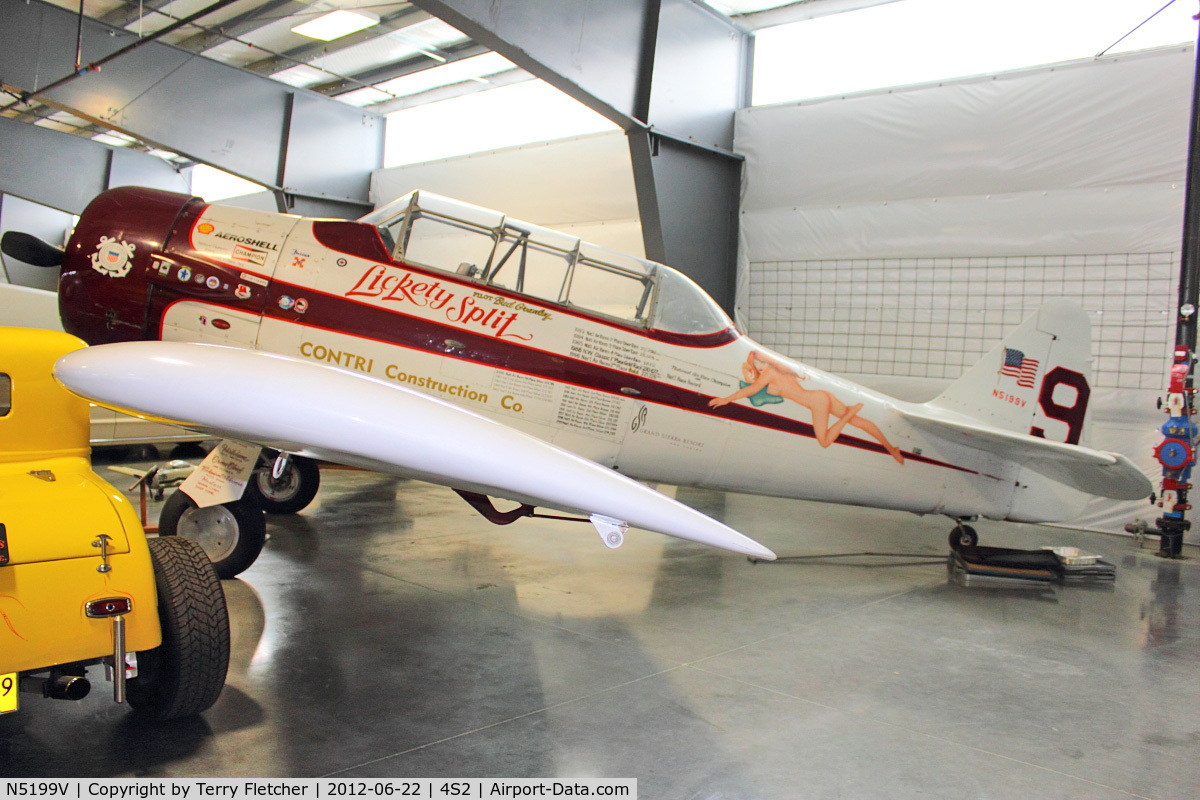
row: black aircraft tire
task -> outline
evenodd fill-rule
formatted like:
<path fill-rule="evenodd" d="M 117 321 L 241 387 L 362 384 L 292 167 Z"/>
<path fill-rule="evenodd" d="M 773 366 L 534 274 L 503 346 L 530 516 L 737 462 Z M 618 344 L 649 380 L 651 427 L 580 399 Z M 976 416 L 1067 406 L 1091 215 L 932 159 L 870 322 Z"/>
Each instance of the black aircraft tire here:
<path fill-rule="evenodd" d="M 951 549 L 956 551 L 965 546 L 975 547 L 978 543 L 978 534 L 972 526 L 963 524 L 952 530 L 949 536 L 949 544 Z"/>
<path fill-rule="evenodd" d="M 202 509 L 198 508 L 194 500 L 178 489 L 168 499 L 161 511 L 159 521 L 159 536 L 181 536 L 197 543 L 208 556 L 221 579 L 233 578 L 251 566 L 260 554 L 266 539 L 265 518 L 255 495 L 246 492 L 240 500 Z"/>
<path fill-rule="evenodd" d="M 289 467 L 279 481 L 273 480 L 270 466 L 264 469 L 256 470 L 247 484 L 247 493 L 255 493 L 264 512 L 271 514 L 284 514 L 297 513 L 309 505 L 317 493 L 320 483 L 320 472 L 318 463 L 311 459 L 294 455 L 289 460 Z"/>
<path fill-rule="evenodd" d="M 159 647 L 138 654 L 138 676 L 127 681 L 127 700 L 136 713 L 148 719 L 163 721 L 195 715 L 213 706 L 223 689 L 229 663 L 230 631 L 226 602 L 220 582 L 212 565 L 199 545 L 182 537 L 148 539 L 158 598 L 158 610 L 163 640 Z"/>

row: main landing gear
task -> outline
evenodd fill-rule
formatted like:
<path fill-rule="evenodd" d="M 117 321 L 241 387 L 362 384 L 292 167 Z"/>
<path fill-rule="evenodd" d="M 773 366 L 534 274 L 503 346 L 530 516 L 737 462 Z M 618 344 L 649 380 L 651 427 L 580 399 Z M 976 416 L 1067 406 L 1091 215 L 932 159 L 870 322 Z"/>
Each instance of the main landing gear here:
<path fill-rule="evenodd" d="M 977 532 L 972 526 L 965 524 L 966 520 L 959 518 L 956 522 L 956 527 L 949 533 L 949 545 L 952 550 L 956 551 L 964 547 L 973 547 L 978 545 L 979 538 Z"/>
<path fill-rule="evenodd" d="M 266 537 L 264 514 L 256 494 L 247 491 L 240 500 L 199 509 L 196 502 L 182 491 L 178 490 L 169 497 L 162 510 L 159 521 L 159 537 L 165 537 L 178 535 L 199 545 L 212 563 L 220 579 L 232 579 L 253 564 L 262 550 Z"/>
<path fill-rule="evenodd" d="M 247 492 L 256 494 L 262 510 L 269 514 L 285 514 L 296 513 L 308 506 L 318 491 L 320 480 L 320 472 L 317 462 L 308 458 L 287 454 L 281 456 L 271 451 L 264 451 L 259 464 L 246 488 Z"/>
<path fill-rule="evenodd" d="M 260 554 L 266 540 L 265 514 L 286 514 L 299 512 L 312 501 L 319 487 L 320 474 L 317 462 L 311 459 L 287 454 L 280 456 L 272 451 L 264 454 L 247 484 L 243 496 L 238 500 L 201 509 L 192 498 L 180 491 L 173 493 L 163 507 L 159 521 L 159 536 L 182 536 L 200 545 L 211 561 L 221 579 L 233 578 L 251 566 Z"/>

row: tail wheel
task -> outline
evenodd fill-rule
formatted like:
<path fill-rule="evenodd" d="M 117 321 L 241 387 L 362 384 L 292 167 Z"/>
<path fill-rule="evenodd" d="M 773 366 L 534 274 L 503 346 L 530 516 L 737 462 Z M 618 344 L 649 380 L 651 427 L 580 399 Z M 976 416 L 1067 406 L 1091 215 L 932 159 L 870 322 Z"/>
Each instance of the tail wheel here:
<path fill-rule="evenodd" d="M 292 456 L 284 473 L 279 479 L 274 478 L 271 468 L 256 470 L 246 487 L 248 493 L 252 492 L 257 495 L 262 508 L 266 513 L 277 514 L 296 513 L 309 505 L 317 493 L 320 482 L 320 471 L 317 462 L 311 459 L 299 456 Z"/>
<path fill-rule="evenodd" d="M 179 536 L 191 540 L 200 546 L 211 561 L 219 577 L 225 579 L 235 577 L 253 564 L 261 552 L 266 536 L 264 515 L 254 494 L 247 492 L 240 500 L 199 509 L 194 500 L 182 491 L 175 491 L 164 505 L 159 518 L 159 537 Z"/>
<path fill-rule="evenodd" d="M 229 661 L 230 633 L 225 597 L 215 570 L 202 549 L 197 544 L 181 537 L 148 539 L 158 598 L 158 610 L 162 632 L 162 643 L 158 648 L 138 654 L 138 676 L 127 682 L 127 700 L 138 714 L 154 720 L 170 720 L 200 713 L 213 705 L 223 689 Z"/>
<path fill-rule="evenodd" d="M 978 543 L 978 534 L 972 526 L 964 524 L 960 524 L 949 534 L 949 545 L 952 550 L 958 550 L 964 547 L 975 547 Z"/>

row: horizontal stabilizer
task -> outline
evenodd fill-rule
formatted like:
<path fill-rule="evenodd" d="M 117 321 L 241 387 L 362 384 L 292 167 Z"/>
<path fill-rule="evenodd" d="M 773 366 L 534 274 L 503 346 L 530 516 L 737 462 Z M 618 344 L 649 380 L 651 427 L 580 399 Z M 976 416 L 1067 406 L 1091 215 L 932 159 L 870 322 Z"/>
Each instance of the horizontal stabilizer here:
<path fill-rule="evenodd" d="M 902 413 L 914 426 L 942 439 L 961 445 L 988 451 L 1082 492 L 1122 500 L 1139 500 L 1148 497 L 1152 490 L 1151 482 L 1132 461 L 1122 455 L 1049 440 L 985 425 L 974 420 L 925 405 L 902 409 Z"/>
<path fill-rule="evenodd" d="M 171 421 L 219 437 L 251 441 L 329 461 L 421 479 L 451 487 L 620 522 L 757 557 L 773 560 L 771 551 L 725 525 L 627 477 L 502 424 L 406 388 L 362 375 L 281 355 L 206 344 L 148 341 L 102 345 L 73 352 L 58 360 L 54 374 L 68 389 L 98 404 L 129 413 Z"/>

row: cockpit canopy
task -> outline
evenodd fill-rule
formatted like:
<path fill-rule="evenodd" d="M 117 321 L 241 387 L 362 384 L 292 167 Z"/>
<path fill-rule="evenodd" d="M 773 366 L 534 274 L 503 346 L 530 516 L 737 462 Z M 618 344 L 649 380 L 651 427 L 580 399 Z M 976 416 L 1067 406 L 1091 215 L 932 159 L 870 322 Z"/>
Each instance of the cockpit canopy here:
<path fill-rule="evenodd" d="M 377 227 L 394 260 L 456 273 L 471 280 L 632 326 L 688 335 L 713 334 L 730 328 L 732 323 L 716 303 L 687 277 L 667 266 L 594 245 L 567 234 L 516 220 L 493 211 L 418 189 L 359 219 Z"/>

